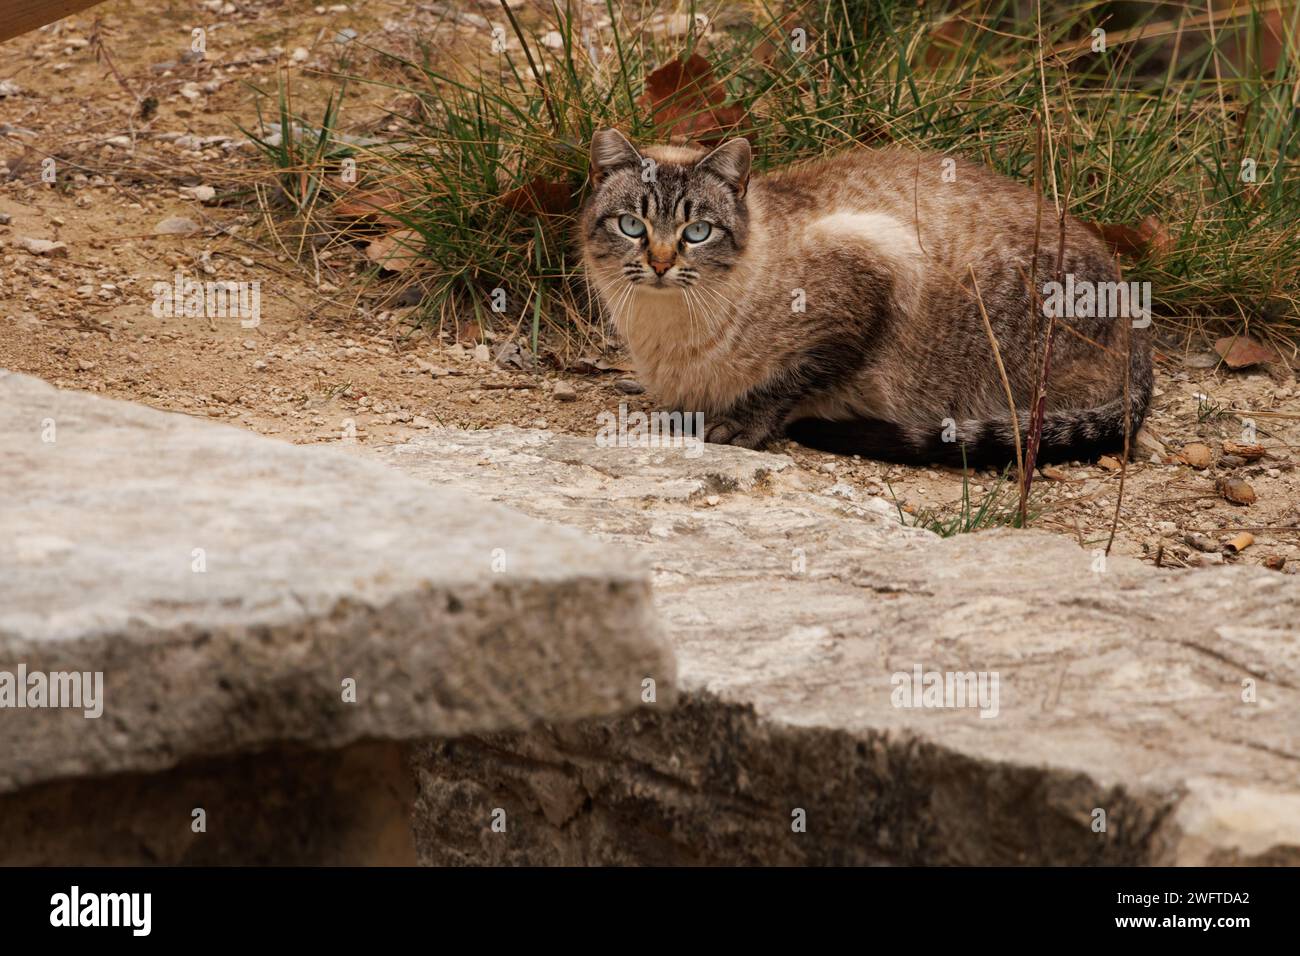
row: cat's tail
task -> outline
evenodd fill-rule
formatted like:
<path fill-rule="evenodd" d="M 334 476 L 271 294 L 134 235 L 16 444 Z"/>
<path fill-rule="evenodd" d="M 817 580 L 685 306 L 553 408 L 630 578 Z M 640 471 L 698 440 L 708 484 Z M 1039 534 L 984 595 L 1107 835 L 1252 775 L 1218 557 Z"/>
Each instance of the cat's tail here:
<path fill-rule="evenodd" d="M 954 467 L 999 468 L 1016 461 L 1015 436 L 1009 414 L 999 419 L 958 421 L 922 428 L 873 419 L 832 420 L 807 418 L 789 423 L 786 435 L 803 445 L 819 450 L 905 464 L 940 464 Z M 1130 436 L 1135 435 L 1143 423 L 1151 397 L 1151 381 L 1145 376 L 1131 387 L 1127 413 L 1123 396 L 1093 408 L 1050 411 L 1046 413 L 1035 465 L 1074 460 L 1095 460 L 1104 454 L 1123 452 L 1126 425 Z M 1022 449 L 1027 448 L 1030 420 L 1028 411 L 1018 413 Z"/>

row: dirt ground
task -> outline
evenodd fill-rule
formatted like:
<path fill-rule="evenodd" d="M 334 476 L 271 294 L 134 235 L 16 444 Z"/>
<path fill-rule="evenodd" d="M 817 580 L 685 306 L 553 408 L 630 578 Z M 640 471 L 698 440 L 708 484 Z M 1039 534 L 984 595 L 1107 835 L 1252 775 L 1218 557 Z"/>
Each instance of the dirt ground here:
<path fill-rule="evenodd" d="M 256 123 L 250 82 L 272 90 L 279 69 L 298 75 L 303 90 L 324 87 L 314 71 L 332 67 L 341 29 L 383 38 L 440 15 L 437 4 L 264 2 L 173 3 L 160 10 L 138 0 L 114 1 L 5 44 L 0 76 L 0 367 L 40 376 L 59 385 L 222 421 L 297 443 L 338 442 L 353 435 L 362 446 L 398 441 L 434 425 L 483 428 L 505 423 L 595 436 L 603 410 L 650 408 L 649 397 L 635 393 L 629 361 L 612 346 L 602 357 L 608 370 L 512 371 L 490 360 L 501 341 L 459 344 L 435 333 L 408 334 L 407 309 L 384 308 L 384 293 L 362 280 L 368 266 L 358 248 L 324 249 L 305 266 L 277 247 L 255 204 L 236 196 L 264 166 L 237 126 Z M 1293 461 L 1300 442 L 1300 386 L 1287 363 L 1230 371 L 1218 365 L 1206 342 L 1192 342 L 1190 351 L 1166 346 L 1158 355 L 1158 386 L 1150 420 L 1126 473 L 1114 551 L 1166 566 L 1228 562 L 1300 568 L 1300 476 Z M 1104 463 L 1056 467 L 1037 479 L 1035 526 L 1069 536 L 1091 550 L 1106 546 L 1121 476 Z M 811 452 L 788 446 L 814 486 L 845 484 L 898 501 L 907 512 L 950 509 L 963 492 L 960 472 L 884 465 Z M 260 323 L 247 328 L 237 319 L 185 318 L 156 309 L 156 282 L 172 284 L 177 273 L 202 279 L 260 283 Z M 1250 421 L 1268 456 L 1252 461 L 1223 454 L 1223 440 L 1251 444 Z M 1232 503 L 1215 486 L 1234 477 L 1252 486 L 1254 504 Z M 474 22 L 446 23 L 442 43 L 482 41 Z M 1192 441 L 1210 445 L 1210 467 L 1191 467 L 1178 454 Z M 188 55 L 194 26 L 205 28 L 207 52 L 200 62 Z M 1239 554 L 1219 549 L 1244 528 L 1255 540 Z M 178 216 L 186 233 L 157 234 L 161 221 Z M 996 480 L 987 472 L 971 479 L 977 497 Z M 41 180 L 52 157 L 56 182 Z"/>

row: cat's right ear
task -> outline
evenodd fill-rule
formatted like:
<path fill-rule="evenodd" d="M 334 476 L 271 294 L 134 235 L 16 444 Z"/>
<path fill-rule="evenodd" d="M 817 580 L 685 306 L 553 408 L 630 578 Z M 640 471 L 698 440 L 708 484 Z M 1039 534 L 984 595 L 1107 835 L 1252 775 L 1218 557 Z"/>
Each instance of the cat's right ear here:
<path fill-rule="evenodd" d="M 610 172 L 623 166 L 638 166 L 642 163 L 640 155 L 630 141 L 618 131 L 612 128 L 598 130 L 593 137 L 590 161 L 590 174 L 594 183 L 598 183 Z"/>

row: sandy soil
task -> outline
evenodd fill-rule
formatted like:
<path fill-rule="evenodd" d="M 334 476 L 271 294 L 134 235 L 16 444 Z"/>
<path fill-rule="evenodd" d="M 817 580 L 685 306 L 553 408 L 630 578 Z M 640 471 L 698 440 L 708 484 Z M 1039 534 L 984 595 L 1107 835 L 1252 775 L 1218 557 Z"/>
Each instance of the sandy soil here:
<path fill-rule="evenodd" d="M 248 184 L 266 169 L 237 127 L 256 123 L 250 83 L 273 89 L 277 70 L 288 70 L 305 98 L 329 85 L 313 71 L 334 65 L 338 30 L 394 36 L 418 16 L 407 3 L 321 4 L 298 2 L 174 3 L 159 11 L 138 0 L 114 1 L 6 44 L 0 86 L 0 367 L 37 375 L 60 385 L 221 420 L 293 442 L 335 442 L 354 435 L 361 446 L 394 442 L 437 424 L 476 428 L 508 423 L 595 436 L 602 411 L 651 407 L 648 396 L 628 393 L 629 361 L 612 346 L 603 357 L 610 371 L 511 371 L 490 360 L 501 340 L 461 344 L 432 332 L 410 333 L 406 310 L 383 306 L 388 291 L 362 280 L 368 268 L 358 247 L 324 249 L 301 263 L 279 247 L 247 195 Z M 1300 478 L 1293 461 L 1300 442 L 1300 399 L 1294 369 L 1283 364 L 1233 372 L 1217 366 L 1204 342 L 1189 351 L 1167 347 L 1158 355 L 1159 381 L 1151 421 L 1127 470 L 1114 550 L 1168 566 L 1202 563 L 1300 564 Z M 1120 472 L 1101 463 L 1056 467 L 1039 478 L 1035 526 L 1070 536 L 1091 549 L 1105 547 L 1118 493 Z M 948 470 L 907 468 L 823 455 L 788 446 L 814 485 L 846 484 L 897 499 L 906 511 L 945 510 L 961 497 L 962 476 Z M 177 275 L 260 284 L 260 323 L 247 328 L 237 319 L 188 318 L 156 309 L 155 283 L 173 284 Z M 1222 457 L 1222 442 L 1249 439 L 1247 418 L 1269 455 L 1255 462 Z M 1232 504 L 1215 487 L 1223 478 L 1238 478 L 1254 488 L 1255 504 Z M 1206 469 L 1192 468 L 1177 456 L 1190 441 L 1209 444 L 1216 461 Z M 201 62 L 186 62 L 194 26 L 205 26 L 207 52 Z M 1246 527 L 1255 541 L 1239 555 L 1214 550 Z M 449 24 L 442 42 L 480 40 L 473 24 Z M 193 233 L 159 235 L 158 226 L 171 216 L 189 220 Z M 977 496 L 996 479 L 986 473 L 972 479 Z M 56 182 L 41 180 L 52 157 Z"/>

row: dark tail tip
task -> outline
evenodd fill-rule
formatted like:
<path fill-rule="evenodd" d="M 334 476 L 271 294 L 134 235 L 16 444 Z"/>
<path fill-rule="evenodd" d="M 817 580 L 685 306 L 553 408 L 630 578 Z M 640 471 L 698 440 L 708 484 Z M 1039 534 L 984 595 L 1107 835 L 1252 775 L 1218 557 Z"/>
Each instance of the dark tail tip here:
<path fill-rule="evenodd" d="M 808 418 L 797 420 L 787 425 L 786 435 L 803 446 L 831 453 L 847 455 L 855 454 L 872 459 L 897 463 L 921 465 L 938 462 L 933 449 L 917 446 L 899 425 L 887 421 L 872 419 L 833 420 Z M 959 452 L 956 464 L 961 465 Z M 946 450 L 953 450 L 949 444 Z"/>

